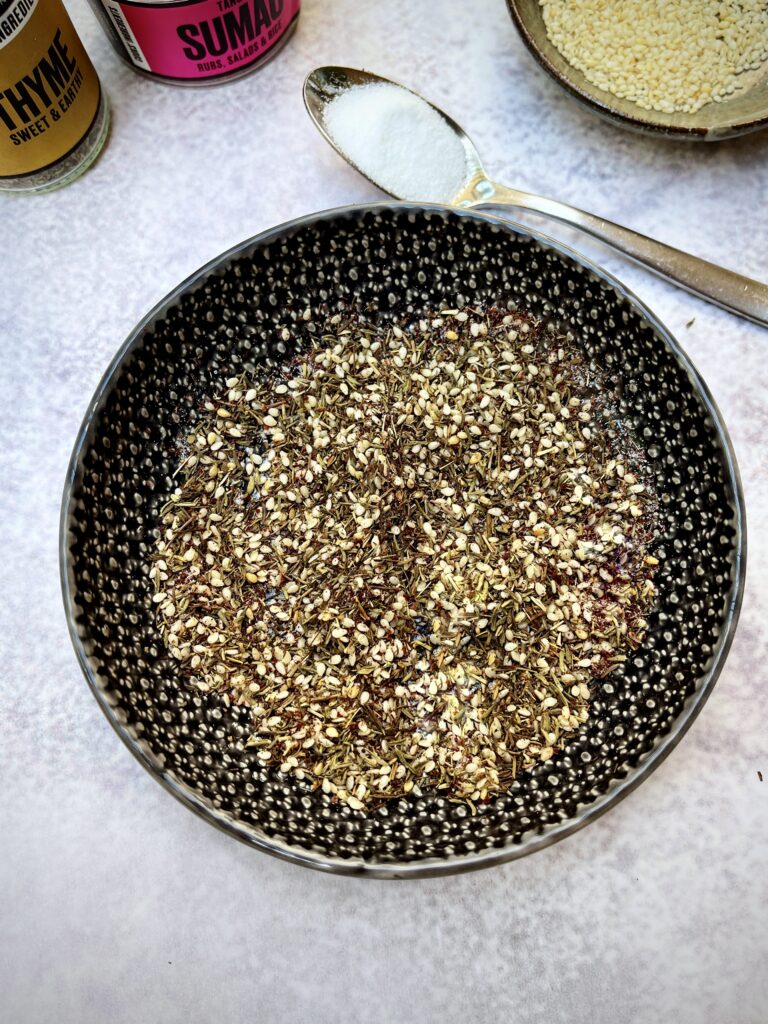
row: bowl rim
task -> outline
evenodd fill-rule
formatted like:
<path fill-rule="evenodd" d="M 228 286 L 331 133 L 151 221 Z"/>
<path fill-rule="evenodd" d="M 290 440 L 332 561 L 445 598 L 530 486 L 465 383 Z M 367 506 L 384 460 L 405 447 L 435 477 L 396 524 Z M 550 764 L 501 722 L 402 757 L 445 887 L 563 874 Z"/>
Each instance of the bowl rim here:
<path fill-rule="evenodd" d="M 598 87 L 584 88 L 562 73 L 548 58 L 538 43 L 521 8 L 519 0 L 506 0 L 508 11 L 519 33 L 529 52 L 540 66 L 574 99 L 593 113 L 614 125 L 618 124 L 637 133 L 688 141 L 722 141 L 761 130 L 768 126 L 768 106 L 764 113 L 716 127 L 668 124 L 655 119 L 653 111 L 638 113 L 643 109 L 635 104 L 638 114 L 628 113 L 600 99 L 597 94 Z"/>
<path fill-rule="evenodd" d="M 549 846 L 593 822 L 641 784 L 675 748 L 704 706 L 723 668 L 735 634 L 744 591 L 746 562 L 746 523 L 743 490 L 733 447 L 721 414 L 707 386 L 673 335 L 638 297 L 617 278 L 569 246 L 512 220 L 479 211 L 408 202 L 382 202 L 338 207 L 294 218 L 250 237 L 219 254 L 191 273 L 143 316 L 114 355 L 89 402 L 71 453 L 62 497 L 59 528 L 59 564 L 62 595 L 69 634 L 83 675 L 106 719 L 140 764 L 174 797 L 208 823 L 252 847 L 292 863 L 329 873 L 384 879 L 421 878 L 463 873 L 515 860 Z M 235 259 L 308 226 L 328 221 L 362 219 L 367 213 L 392 212 L 431 213 L 490 223 L 497 230 L 530 238 L 590 272 L 624 298 L 647 321 L 660 341 L 670 349 L 704 404 L 721 447 L 733 502 L 735 536 L 732 581 L 725 607 L 720 633 L 709 665 L 697 690 L 688 697 L 673 726 L 624 778 L 614 780 L 603 793 L 564 822 L 524 835 L 520 842 L 451 858 L 385 862 L 329 856 L 256 833 L 256 829 L 217 809 L 163 767 L 160 757 L 150 751 L 149 745 L 131 734 L 101 688 L 77 625 L 74 576 L 68 541 L 76 488 L 90 443 L 96 432 L 98 418 L 128 356 L 139 346 L 147 329 L 187 294 Z"/>

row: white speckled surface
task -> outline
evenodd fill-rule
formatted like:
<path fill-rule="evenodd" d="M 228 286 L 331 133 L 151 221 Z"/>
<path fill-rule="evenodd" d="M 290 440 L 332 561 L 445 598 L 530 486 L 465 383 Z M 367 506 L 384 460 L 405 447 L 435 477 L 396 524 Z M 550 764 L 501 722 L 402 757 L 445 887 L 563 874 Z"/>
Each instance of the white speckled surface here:
<path fill-rule="evenodd" d="M 132 1024 L 437 1022 L 524 1021 L 528 1024 L 764 1024 L 768 1020 L 767 719 L 768 580 L 768 332 L 730 317 L 611 259 L 606 259 L 677 334 L 710 385 L 731 430 L 746 490 L 750 535 L 749 573 L 742 619 L 729 662 L 707 706 L 681 745 L 644 786 L 599 822 L 546 852 L 488 872 L 416 883 L 366 882 L 305 871 L 254 853 L 197 820 L 153 782 L 113 734 L 86 688 L 67 638 L 57 577 L 57 522 L 61 487 L 75 432 L 104 367 L 136 320 L 182 278 L 223 249 L 277 222 L 321 208 L 377 198 L 374 189 L 338 161 L 304 116 L 300 84 L 310 67 L 327 62 L 365 65 L 422 89 L 468 127 L 497 179 L 568 200 L 751 274 L 768 278 L 768 134 L 696 149 L 632 136 L 602 124 L 569 102 L 532 63 L 515 34 L 502 1 L 307 0 L 297 34 L 282 55 L 256 75 L 219 89 L 185 90 L 154 85 L 119 64 L 83 0 L 69 6 L 113 100 L 115 128 L 95 169 L 66 190 L 40 198 L 2 198 L 0 428 L 1 617 L 0 622 L 0 1021 L 4 1024 Z"/>

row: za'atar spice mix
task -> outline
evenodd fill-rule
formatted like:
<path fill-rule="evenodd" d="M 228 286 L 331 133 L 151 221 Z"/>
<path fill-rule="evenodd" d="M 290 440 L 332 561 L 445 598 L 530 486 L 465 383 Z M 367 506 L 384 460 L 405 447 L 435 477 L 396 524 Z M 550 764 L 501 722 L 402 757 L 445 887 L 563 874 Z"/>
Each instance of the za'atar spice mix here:
<path fill-rule="evenodd" d="M 653 542 L 657 507 L 651 472 L 635 439 L 618 424 L 616 397 L 576 344 L 523 311 L 467 308 L 441 311 L 410 323 L 374 324 L 350 312 L 315 324 L 315 344 L 275 371 L 229 379 L 201 410 L 178 464 L 176 489 L 165 507 L 151 568 L 158 621 L 165 643 L 188 683 L 252 710 L 251 744 L 259 761 L 315 786 L 360 812 L 390 798 L 428 790 L 475 804 L 506 790 L 517 775 L 553 758 L 588 718 L 590 695 L 599 681 L 641 643 L 655 596 Z"/>

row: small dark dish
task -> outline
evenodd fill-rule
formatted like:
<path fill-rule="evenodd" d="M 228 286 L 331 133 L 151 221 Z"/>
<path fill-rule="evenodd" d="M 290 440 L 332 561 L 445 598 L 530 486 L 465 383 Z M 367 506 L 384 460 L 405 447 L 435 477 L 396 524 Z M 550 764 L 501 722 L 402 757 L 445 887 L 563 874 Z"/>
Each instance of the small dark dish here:
<path fill-rule="evenodd" d="M 253 846 L 303 865 L 341 873 L 396 877 L 443 874 L 499 863 L 544 847 L 593 820 L 643 780 L 678 742 L 713 688 L 733 638 L 743 588 L 745 548 L 743 500 L 735 461 L 723 423 L 705 386 L 668 331 L 616 281 L 562 246 L 486 215 L 399 204 L 332 211 L 278 227 L 225 253 L 183 283 L 137 326 L 110 366 L 92 402 L 76 443 L 65 489 L 61 529 L 61 560 L 64 597 L 71 635 L 86 678 L 111 724 L 142 764 L 182 802 L 212 823 Z M 259 765 L 245 742 L 249 714 L 180 684 L 155 628 L 146 563 L 161 506 L 173 486 L 168 474 L 176 464 L 175 443 L 185 432 L 199 400 L 229 375 L 291 357 L 275 325 L 288 323 L 300 334 L 305 306 L 337 308 L 354 303 L 374 316 L 469 303 L 513 303 L 553 319 L 582 340 L 588 357 L 605 368 L 621 391 L 622 415 L 648 447 L 662 501 L 660 600 L 642 648 L 598 688 L 588 724 L 558 758 L 516 781 L 513 790 L 472 815 L 467 807 L 432 795 L 395 802 L 364 816 Z"/>
<path fill-rule="evenodd" d="M 718 141 L 759 130 L 768 125 L 768 71 L 755 85 L 743 92 L 719 102 L 708 103 L 695 113 L 680 113 L 668 114 L 643 108 L 629 100 L 620 98 L 592 84 L 581 71 L 573 67 L 549 40 L 538 0 L 506 0 L 510 14 L 523 40 L 536 61 L 574 98 L 591 110 L 612 123 L 638 132 L 689 140 Z"/>

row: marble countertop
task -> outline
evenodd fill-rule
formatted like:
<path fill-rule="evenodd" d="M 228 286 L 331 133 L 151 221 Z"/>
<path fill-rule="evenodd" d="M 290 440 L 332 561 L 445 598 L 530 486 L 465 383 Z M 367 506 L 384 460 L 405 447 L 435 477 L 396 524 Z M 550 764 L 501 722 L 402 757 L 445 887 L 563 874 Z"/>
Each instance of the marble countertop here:
<path fill-rule="evenodd" d="M 303 110 L 300 85 L 308 69 L 326 62 L 368 66 L 423 91 L 468 127 L 495 178 L 583 206 L 756 277 L 768 277 L 768 133 L 708 147 L 644 139 L 605 125 L 573 104 L 532 62 L 516 35 L 502 1 L 306 0 L 297 33 L 280 56 L 253 76 L 217 89 L 187 90 L 156 85 L 119 63 L 84 0 L 67 3 L 113 101 L 114 123 L 109 144 L 95 167 L 67 189 L 43 197 L 1 198 L 0 520 L 2 533 L 0 628 L 0 1020 L 3 1024 L 277 1022 L 546 1022 L 550 1024 L 763 1024 L 768 1018 L 768 870 L 768 753 L 766 747 L 768 632 L 768 334 L 599 253 L 676 334 L 708 382 L 730 428 L 745 486 L 749 523 L 749 569 L 742 618 L 728 663 L 709 702 L 682 744 L 639 790 L 589 828 L 520 862 L 465 876 L 401 884 L 324 876 L 257 854 L 199 821 L 159 787 L 119 742 L 86 689 L 67 636 L 57 577 L 57 516 L 67 460 L 88 400 L 112 354 L 140 316 L 196 267 L 252 233 L 313 210 L 379 198 L 374 188 L 339 161 L 314 130 Z"/>

